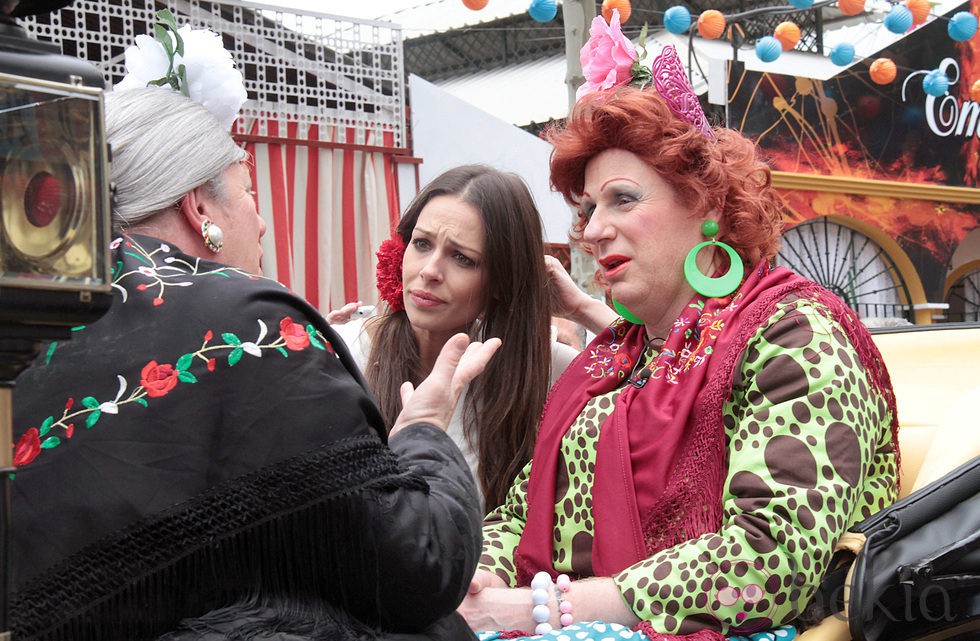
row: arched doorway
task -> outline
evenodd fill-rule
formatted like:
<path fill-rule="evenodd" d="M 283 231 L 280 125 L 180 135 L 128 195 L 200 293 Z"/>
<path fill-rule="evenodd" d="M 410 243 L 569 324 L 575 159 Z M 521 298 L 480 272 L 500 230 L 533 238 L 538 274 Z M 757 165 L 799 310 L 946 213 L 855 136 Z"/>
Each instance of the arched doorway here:
<path fill-rule="evenodd" d="M 961 321 L 976 322 L 980 321 L 980 260 L 965 264 L 951 274 L 947 281 L 945 302 L 949 305 L 946 316 L 948 321 L 954 322 Z"/>
<path fill-rule="evenodd" d="M 869 325 L 875 326 L 901 324 L 914 321 L 908 285 L 895 261 L 884 248 L 857 226 L 841 218 L 819 217 L 799 224 L 785 231 L 776 262 L 789 267 L 798 273 L 822 285 L 839 296 Z"/>

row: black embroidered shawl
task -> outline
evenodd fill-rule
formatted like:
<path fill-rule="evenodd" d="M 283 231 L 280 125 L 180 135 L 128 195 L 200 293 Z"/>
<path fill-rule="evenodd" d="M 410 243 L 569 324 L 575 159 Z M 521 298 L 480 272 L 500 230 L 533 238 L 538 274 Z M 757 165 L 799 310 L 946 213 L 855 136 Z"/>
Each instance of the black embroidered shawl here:
<path fill-rule="evenodd" d="M 14 395 L 15 477 L 13 483 L 13 564 L 12 626 L 16 639 L 150 639 L 176 629 L 181 619 L 194 618 L 184 629 L 231 627 L 242 639 L 262 631 L 240 622 L 263 608 L 313 621 L 309 638 L 374 638 L 385 630 L 419 632 L 453 612 L 466 589 L 480 547 L 476 492 L 462 457 L 444 434 L 432 426 L 412 426 L 387 445 L 373 399 L 341 342 L 313 308 L 278 284 L 220 264 L 193 258 L 156 239 L 132 236 L 113 241 L 115 299 L 106 317 L 74 332 L 72 340 L 46 346 L 35 364 L 18 378 Z"/>

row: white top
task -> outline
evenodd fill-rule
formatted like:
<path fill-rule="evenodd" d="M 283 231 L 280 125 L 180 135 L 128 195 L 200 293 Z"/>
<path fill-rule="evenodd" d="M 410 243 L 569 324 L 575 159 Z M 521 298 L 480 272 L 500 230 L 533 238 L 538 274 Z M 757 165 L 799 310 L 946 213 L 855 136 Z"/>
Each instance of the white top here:
<path fill-rule="evenodd" d="M 360 370 L 365 372 L 372 344 L 370 336 L 363 329 L 365 319 L 356 319 L 343 324 L 330 325 L 344 340 Z M 478 460 L 478 452 L 467 442 L 462 425 L 462 411 L 465 401 L 466 389 L 460 398 L 447 431 L 449 435 L 462 452 L 475 478 L 477 478 Z M 549 385 L 553 385 L 578 352 L 564 343 L 551 341 L 551 367 Z M 482 492 L 477 484 L 482 501 Z"/>

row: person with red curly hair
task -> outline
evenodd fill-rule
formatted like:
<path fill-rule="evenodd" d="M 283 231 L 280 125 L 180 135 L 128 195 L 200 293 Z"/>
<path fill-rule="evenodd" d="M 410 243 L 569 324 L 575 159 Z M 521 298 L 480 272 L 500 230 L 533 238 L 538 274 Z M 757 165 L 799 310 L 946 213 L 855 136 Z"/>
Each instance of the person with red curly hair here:
<path fill-rule="evenodd" d="M 798 623 L 826 570 L 837 540 L 849 526 L 897 498 L 897 424 L 890 380 L 866 328 L 836 295 L 782 267 L 771 266 L 780 240 L 781 214 L 772 192 L 770 171 L 752 142 L 733 130 L 709 126 L 673 48 L 665 48 L 647 69 L 603 40 L 622 38 L 616 21 L 595 26 L 582 60 L 590 82 L 564 125 L 550 132 L 552 185 L 579 211 L 573 234 L 596 259 L 616 312 L 578 290 L 566 275 L 552 271 L 562 295 L 562 314 L 587 326 L 597 336 L 567 368 L 548 396 L 531 462 L 514 481 L 505 501 L 484 519 L 483 557 L 460 610 L 475 631 L 498 631 L 482 640 L 555 632 L 573 639 L 684 639 L 712 641 Z M 629 67 L 634 83 L 611 82 L 617 76 L 598 63 Z M 777 637 L 791 639 L 794 631 L 786 626 Z"/>

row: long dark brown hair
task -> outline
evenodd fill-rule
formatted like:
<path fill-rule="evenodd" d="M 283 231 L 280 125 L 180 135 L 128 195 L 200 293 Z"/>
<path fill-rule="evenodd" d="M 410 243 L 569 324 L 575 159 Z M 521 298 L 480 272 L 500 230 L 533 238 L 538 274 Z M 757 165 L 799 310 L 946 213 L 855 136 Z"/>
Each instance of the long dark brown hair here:
<path fill-rule="evenodd" d="M 518 176 L 478 164 L 453 168 L 431 181 L 410 204 L 395 230 L 407 244 L 423 208 L 436 196 L 454 195 L 472 206 L 481 216 L 486 236 L 484 258 L 487 277 L 486 306 L 479 329 L 479 338 L 501 337 L 503 344 L 484 371 L 469 387 L 463 412 L 464 435 L 478 453 L 480 483 L 488 510 L 503 503 L 509 485 L 531 457 L 538 423 L 550 382 L 550 315 L 541 220 L 527 186 Z M 399 387 L 406 379 L 417 385 L 424 377 L 418 344 L 406 312 L 388 310 L 377 322 L 366 374 L 389 428 L 401 410 Z"/>

